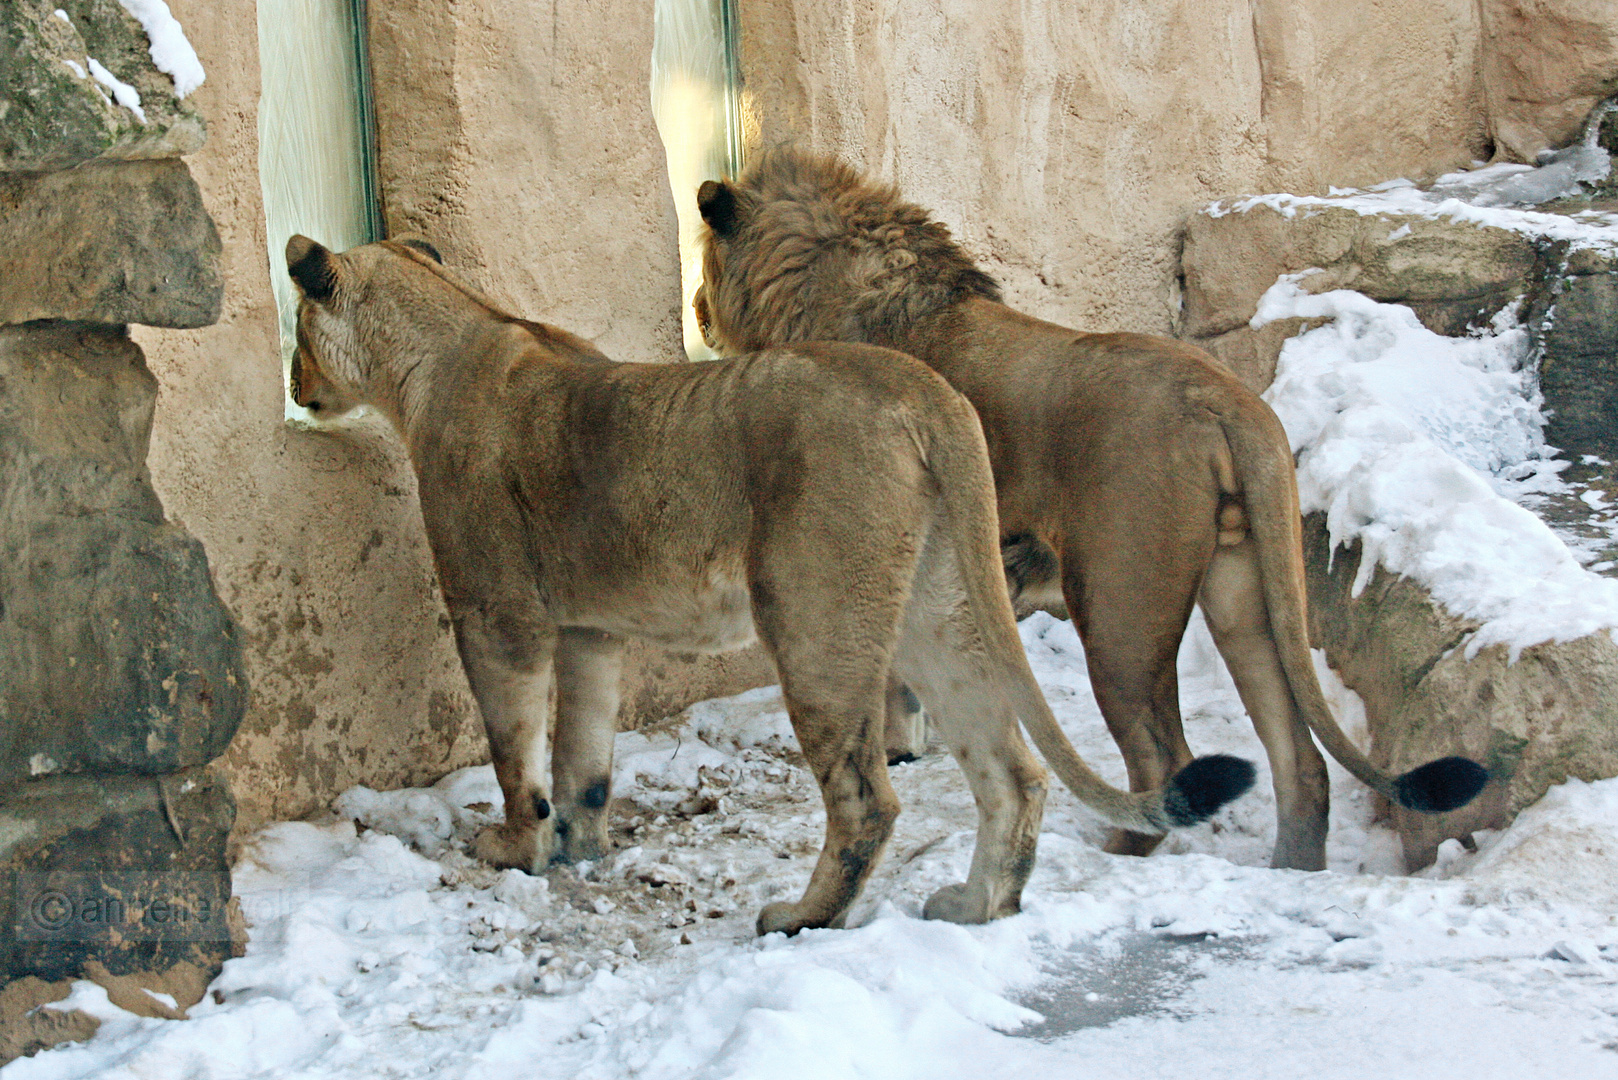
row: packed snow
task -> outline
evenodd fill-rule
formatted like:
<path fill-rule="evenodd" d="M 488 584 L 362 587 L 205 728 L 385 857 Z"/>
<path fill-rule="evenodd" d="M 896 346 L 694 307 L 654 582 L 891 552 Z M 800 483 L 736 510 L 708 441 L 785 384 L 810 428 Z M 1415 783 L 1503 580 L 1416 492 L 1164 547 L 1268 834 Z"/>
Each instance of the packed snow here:
<path fill-rule="evenodd" d="M 1267 399 L 1282 420 L 1298 458 L 1298 484 L 1303 512 L 1325 511 L 1333 547 L 1358 539 L 1365 547 L 1352 590 L 1358 595 L 1377 564 L 1420 583 L 1449 611 L 1483 624 L 1466 645 L 1468 655 L 1489 644 L 1504 643 L 1514 659 L 1523 648 L 1546 641 L 1565 641 L 1618 627 L 1618 581 L 1587 571 L 1567 544 L 1521 502 L 1562 487 L 1556 473 L 1566 466 L 1546 444 L 1527 333 L 1506 309 L 1487 332 L 1468 338 L 1442 337 L 1426 329 L 1407 306 L 1378 303 L 1350 290 L 1306 293 L 1307 273 L 1285 276 L 1263 296 L 1252 326 L 1290 317 L 1331 320 L 1284 343 Z"/>
<path fill-rule="evenodd" d="M 141 24 L 149 40 L 149 50 L 154 66 L 173 80 L 177 97 L 184 98 L 205 82 L 205 72 L 181 25 L 173 16 L 165 0 L 119 0 L 122 7 Z"/>
<path fill-rule="evenodd" d="M 258 1077 L 567 1077 L 581 1080 L 894 1077 L 1431 1077 L 1618 1076 L 1618 780 L 1559 787 L 1500 835 L 1478 835 L 1475 854 L 1452 842 L 1422 877 L 1401 875 L 1398 838 L 1372 822 L 1368 793 L 1335 767 L 1329 873 L 1266 870 L 1274 815 L 1265 774 L 1255 792 L 1146 860 L 1102 854 L 1100 827 L 1063 790 L 1053 790 L 1024 914 L 977 928 L 921 921 L 924 897 L 967 870 L 976 816 L 960 770 L 941 752 L 892 770 L 905 809 L 890 847 L 846 929 L 755 939 L 751 923 L 763 902 L 798 894 L 809 875 L 825 819 L 773 687 L 695 707 L 658 730 L 619 736 L 614 855 L 595 866 L 556 867 L 542 877 L 489 869 L 465 855 L 466 838 L 498 815 L 499 795 L 488 767 L 458 771 L 430 789 L 382 793 L 353 788 L 331 820 L 277 824 L 255 836 L 234 875 L 252 939 L 183 1022 L 134 1017 L 82 982 L 68 1002 L 103 1019 L 96 1037 L 6 1065 L 3 1080 Z M 1074 628 L 1038 613 L 1020 627 L 1032 664 L 1067 733 L 1100 771 L 1121 782 L 1124 767 L 1095 708 Z M 1195 621 L 1179 664 L 1189 738 L 1196 749 L 1264 758 L 1204 628 Z M 1363 709 L 1323 668 L 1329 694 L 1350 733 L 1363 740 Z"/>

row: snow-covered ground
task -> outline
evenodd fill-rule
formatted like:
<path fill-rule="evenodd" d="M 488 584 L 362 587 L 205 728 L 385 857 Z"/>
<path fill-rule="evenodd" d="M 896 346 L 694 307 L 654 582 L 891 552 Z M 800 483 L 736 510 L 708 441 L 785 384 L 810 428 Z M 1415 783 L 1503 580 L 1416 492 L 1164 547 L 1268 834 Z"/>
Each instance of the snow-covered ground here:
<path fill-rule="evenodd" d="M 1023 915 L 972 929 L 919 920 L 923 898 L 966 870 L 975 816 L 963 778 L 943 753 L 893 770 L 905 813 L 849 929 L 755 939 L 751 922 L 762 903 L 801 890 L 818 848 L 823 817 L 814 785 L 798 760 L 773 688 L 696 706 L 661 731 L 621 735 L 615 856 L 598 866 L 554 869 L 541 878 L 486 869 L 463 854 L 464 842 L 499 802 L 489 769 L 462 770 L 429 790 L 377 794 L 356 788 L 339 803 L 360 818 L 276 824 L 256 836 L 235 877 L 253 937 L 185 1022 L 134 1018 L 85 982 L 69 1000 L 105 1019 L 96 1038 L 7 1065 L 3 1078 L 401 1077 L 742 1078 L 1121 1076 L 1503 1078 L 1618 1075 L 1618 780 L 1563 786 L 1471 854 L 1452 841 L 1424 877 L 1398 874 L 1398 839 L 1371 822 L 1366 791 L 1336 770 L 1329 873 L 1266 870 L 1274 817 L 1265 775 L 1254 793 L 1146 860 L 1100 853 L 1100 829 L 1064 791 L 1054 790 Z M 1073 627 L 1035 614 L 1021 630 L 1046 694 L 1081 752 L 1117 781 L 1123 767 L 1094 705 Z M 1196 622 L 1181 656 L 1182 690 L 1192 746 L 1264 759 L 1204 629 Z M 1348 730 L 1363 733 L 1363 710 L 1325 673 Z"/>

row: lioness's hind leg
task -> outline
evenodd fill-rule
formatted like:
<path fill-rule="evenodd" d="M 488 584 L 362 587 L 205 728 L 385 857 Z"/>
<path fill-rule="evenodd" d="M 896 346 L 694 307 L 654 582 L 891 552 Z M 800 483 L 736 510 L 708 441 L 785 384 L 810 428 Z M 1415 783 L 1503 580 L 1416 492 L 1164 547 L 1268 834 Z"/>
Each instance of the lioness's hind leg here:
<path fill-rule="evenodd" d="M 619 705 L 619 687 L 624 645 L 623 639 L 591 628 L 565 628 L 559 635 L 556 658 L 556 672 L 558 695 L 557 722 L 552 751 L 553 798 L 561 856 L 568 861 L 597 860 L 609 852 L 608 832 L 612 761 Z"/>
<path fill-rule="evenodd" d="M 761 641 L 776 663 L 787 708 L 798 743 L 821 789 L 826 812 L 826 841 L 801 900 L 768 904 L 757 919 L 758 933 L 841 926 L 889 839 L 900 806 L 888 778 L 884 746 L 886 680 L 913 556 L 879 533 L 867 533 L 870 543 L 831 543 L 811 529 L 768 520 L 761 525 L 765 547 L 753 559 L 751 586 L 754 616 Z"/>
<path fill-rule="evenodd" d="M 1277 836 L 1271 866 L 1307 870 L 1325 870 L 1329 803 L 1329 781 L 1325 763 L 1296 706 L 1275 645 L 1266 606 L 1255 544 L 1251 536 L 1234 545 L 1220 547 L 1212 559 L 1199 597 L 1212 635 L 1224 659 L 1269 758 L 1277 804 Z"/>
<path fill-rule="evenodd" d="M 522 613 L 489 609 L 469 613 L 455 620 L 456 641 L 469 682 L 484 722 L 495 772 L 504 797 L 505 823 L 484 829 L 473 841 L 473 854 L 496 867 L 514 867 L 536 874 L 549 862 L 555 847 L 555 819 L 543 780 L 555 640 L 554 629 L 524 617 Z"/>
<path fill-rule="evenodd" d="M 880 734 L 883 717 L 880 682 L 868 689 L 861 702 L 810 703 L 786 690 L 787 678 L 783 673 L 783 686 L 794 730 L 809 765 L 820 786 L 827 817 L 825 843 L 801 900 L 771 903 L 762 910 L 756 923 L 759 934 L 781 931 L 790 934 L 807 927 L 842 927 L 850 908 L 882 855 L 901 807 L 889 783 Z"/>
<path fill-rule="evenodd" d="M 947 886 L 931 896 L 924 908 L 924 917 L 962 923 L 979 923 L 1019 912 L 1022 891 L 1032 871 L 1047 787 L 1047 772 L 1027 747 L 1014 711 L 1000 685 L 1013 673 L 998 671 L 983 650 L 974 620 L 954 574 L 953 557 L 930 549 L 916 584 L 895 667 L 912 684 L 967 779 L 977 806 L 979 827 L 971 866 L 966 883 Z"/>

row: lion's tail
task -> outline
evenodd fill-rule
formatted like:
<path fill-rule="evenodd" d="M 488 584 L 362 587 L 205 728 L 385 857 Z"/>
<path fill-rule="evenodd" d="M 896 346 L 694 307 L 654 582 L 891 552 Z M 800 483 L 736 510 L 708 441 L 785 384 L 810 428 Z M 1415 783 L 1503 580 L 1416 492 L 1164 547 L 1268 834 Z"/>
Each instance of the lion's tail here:
<path fill-rule="evenodd" d="M 1255 773 L 1249 761 L 1224 754 L 1197 758 L 1174 775 L 1163 789 L 1134 793 L 1115 788 L 1091 770 L 1061 730 L 1035 680 L 1020 642 L 1002 572 L 994 506 L 994 487 L 982 431 L 975 412 L 963 397 L 956 396 L 948 412 L 963 417 L 970 439 L 934 439 L 926 449 L 927 463 L 941 490 L 948 530 L 977 635 L 993 676 L 1047 763 L 1079 800 L 1114 826 L 1140 833 L 1160 834 L 1204 820 L 1251 787 Z"/>
<path fill-rule="evenodd" d="M 1370 788 L 1399 805 L 1424 813 L 1440 813 L 1461 807 L 1474 798 L 1489 779 L 1486 768 L 1462 756 L 1437 759 L 1397 776 L 1375 766 L 1345 735 L 1326 704 L 1309 653 L 1306 614 L 1301 522 L 1295 473 L 1287 437 L 1274 413 L 1260 403 L 1262 409 L 1248 409 L 1243 418 L 1223 417 L 1223 426 L 1258 555 L 1261 584 L 1274 642 L 1290 693 L 1306 724 L 1330 755 Z"/>

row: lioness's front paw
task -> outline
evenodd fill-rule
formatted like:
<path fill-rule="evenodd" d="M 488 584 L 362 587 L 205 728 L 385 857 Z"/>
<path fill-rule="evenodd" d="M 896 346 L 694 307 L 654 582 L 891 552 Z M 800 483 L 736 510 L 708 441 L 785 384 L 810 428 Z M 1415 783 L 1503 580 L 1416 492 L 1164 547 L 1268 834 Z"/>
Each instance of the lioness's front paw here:
<path fill-rule="evenodd" d="M 553 829 L 546 823 L 530 824 L 503 824 L 487 827 L 478 833 L 471 846 L 472 855 L 496 868 L 517 868 L 531 874 L 541 873 L 549 862 L 555 846 Z"/>
<path fill-rule="evenodd" d="M 974 896 L 966 884 L 951 884 L 940 889 L 924 904 L 923 915 L 924 919 L 948 921 L 959 924 L 979 924 L 988 921 L 989 917 L 986 904 L 981 897 Z"/>
<path fill-rule="evenodd" d="M 782 932 L 790 936 L 796 934 L 803 926 L 797 918 L 797 904 L 786 902 L 773 902 L 765 906 L 761 911 L 756 922 L 756 932 L 761 936 L 774 932 Z"/>

